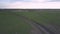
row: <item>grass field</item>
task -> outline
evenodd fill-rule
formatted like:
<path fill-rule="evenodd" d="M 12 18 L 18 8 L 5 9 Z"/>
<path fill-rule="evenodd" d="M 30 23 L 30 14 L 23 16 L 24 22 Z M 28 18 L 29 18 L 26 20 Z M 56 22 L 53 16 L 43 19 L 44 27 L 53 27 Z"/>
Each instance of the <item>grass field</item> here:
<path fill-rule="evenodd" d="M 11 12 L 12 13 L 6 12 L 0 12 L 0 34 L 29 34 L 29 32 L 31 28 L 31 26 L 26 23 L 23 19 L 18 16 L 15 15 L 17 14 L 15 14 Z"/>
<path fill-rule="evenodd" d="M 46 12 L 13 12 L 15 13 L 11 12 L 0 12 L 0 34 L 18 34 L 16 33 L 21 34 L 29 34 L 29 32 L 31 28 L 32 27 L 28 24 L 21 18 L 20 17 L 19 15 L 27 17 L 27 18 L 35 21 L 39 23 L 40 24 L 49 25 L 50 24 L 60 26 L 60 12 L 55 11 L 57 12 L 50 11 L 52 12 L 50 12 L 46 11 L 48 12 L 44 11 Z M 17 15 L 18 15 L 18 16 L 17 17 Z"/>
<path fill-rule="evenodd" d="M 38 22 L 38 23 L 46 25 L 44 24 L 48 25 L 46 24 L 58 25 L 59 27 L 60 23 L 60 12 L 55 11 L 57 12 L 50 11 L 52 12 L 44 11 L 46 12 L 23 12 L 17 13 L 15 14 L 20 14 L 28 18 Z"/>

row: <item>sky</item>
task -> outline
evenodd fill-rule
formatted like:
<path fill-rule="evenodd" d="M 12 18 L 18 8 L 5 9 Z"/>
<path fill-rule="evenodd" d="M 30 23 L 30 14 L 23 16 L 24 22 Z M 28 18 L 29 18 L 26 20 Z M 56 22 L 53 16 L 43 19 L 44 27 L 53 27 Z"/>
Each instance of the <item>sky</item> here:
<path fill-rule="evenodd" d="M 60 0 L 0 0 L 0 9 L 60 9 Z"/>

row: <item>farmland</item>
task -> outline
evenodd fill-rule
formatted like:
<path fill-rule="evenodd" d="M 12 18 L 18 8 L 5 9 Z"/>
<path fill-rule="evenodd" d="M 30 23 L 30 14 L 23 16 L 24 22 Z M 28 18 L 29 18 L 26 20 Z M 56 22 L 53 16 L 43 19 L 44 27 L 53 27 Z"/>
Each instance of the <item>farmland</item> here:
<path fill-rule="evenodd" d="M 33 20 L 36 21 L 41 24 L 53 24 L 60 25 L 60 12 L 21 12 L 19 13 L 15 13 L 17 14 L 21 14 L 21 15 Z"/>
<path fill-rule="evenodd" d="M 29 34 L 29 30 L 31 29 L 31 26 L 29 25 L 23 20 L 15 14 L 14 13 L 2 12 L 0 14 L 0 34 Z"/>
<path fill-rule="evenodd" d="M 19 11 L 16 10 L 16 11 L 15 10 L 12 11 L 12 10 L 7 10 L 7 12 L 4 12 L 4 11 L 3 12 L 0 12 L 0 34 L 29 34 L 32 27 L 31 27 L 31 25 L 28 24 L 27 22 L 25 22 L 26 19 L 24 20 L 24 17 L 25 17 L 29 19 L 26 21 L 31 20 L 31 21 L 34 21 L 47 27 L 47 28 L 49 28 L 51 31 L 53 31 L 53 32 L 58 32 L 59 33 L 60 30 L 59 29 L 60 29 L 60 11 L 36 11 L 34 12 L 34 10 L 30 10 L 29 11 L 27 10 L 26 12 L 24 12 L 25 10 L 24 11 L 22 10 L 21 11 L 19 10 Z M 8 11 L 11 11 L 11 12 L 8 12 Z M 22 17 L 22 16 L 24 16 Z M 19 11 L 20 11 L 20 12 Z M 23 12 L 22 11 L 23 11 Z M 31 11 L 31 12 L 30 12 Z M 58 30 L 59 30 L 59 31 Z"/>
<path fill-rule="evenodd" d="M 50 29 L 50 31 L 54 32 L 56 34 L 58 33 L 59 34 L 60 28 L 60 12 L 56 11 L 56 12 L 51 11 L 53 12 L 46 11 L 48 12 L 44 11 L 46 12 L 25 12 L 15 13 L 17 14 L 21 14 L 21 15 L 26 17 L 30 20 L 34 21 L 45 26 L 46 28 Z"/>

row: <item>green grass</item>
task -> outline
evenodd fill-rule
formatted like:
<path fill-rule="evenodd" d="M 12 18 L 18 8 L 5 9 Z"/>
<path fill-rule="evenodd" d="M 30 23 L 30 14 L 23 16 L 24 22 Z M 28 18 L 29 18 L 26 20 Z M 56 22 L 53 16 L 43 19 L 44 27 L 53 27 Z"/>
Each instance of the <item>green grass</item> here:
<path fill-rule="evenodd" d="M 22 34 L 29 34 L 29 32 L 31 28 L 31 26 L 26 23 L 23 19 L 18 16 L 15 15 L 17 14 L 5 12 L 1 12 L 0 15 L 0 34 L 17 34 L 15 33 Z"/>
<path fill-rule="evenodd" d="M 56 25 L 60 26 L 60 12 L 16 12 L 14 13 L 10 12 L 12 13 L 8 12 L 10 13 L 4 12 L 6 13 L 2 12 L 0 14 L 0 34 L 16 34 L 16 32 L 20 34 L 29 34 L 29 32 L 31 28 L 31 26 L 25 22 L 22 18 L 19 17 L 19 15 L 24 16 L 32 20 L 36 21 L 40 24 L 49 25 L 49 24 Z M 18 13 L 18 17 L 17 15 Z M 15 15 L 15 13 L 16 13 L 16 14 Z"/>
<path fill-rule="evenodd" d="M 60 12 L 55 11 L 57 12 L 50 11 L 52 12 L 44 11 L 46 12 L 22 12 L 18 13 L 18 12 L 15 14 L 20 14 L 28 18 L 38 22 L 38 23 L 42 24 L 46 25 L 44 24 L 48 25 L 49 24 L 60 25 Z"/>

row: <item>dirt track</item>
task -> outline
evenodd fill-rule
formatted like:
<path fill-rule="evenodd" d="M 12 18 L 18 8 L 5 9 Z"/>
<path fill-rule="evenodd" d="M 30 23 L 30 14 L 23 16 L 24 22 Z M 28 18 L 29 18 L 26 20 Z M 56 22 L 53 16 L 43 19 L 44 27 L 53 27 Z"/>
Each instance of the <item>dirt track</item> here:
<path fill-rule="evenodd" d="M 26 22 L 32 26 L 32 28 L 30 32 L 30 34 L 56 34 L 54 33 L 41 24 L 37 23 L 36 21 L 30 20 L 24 16 L 20 16 L 20 18 L 21 18 Z"/>

